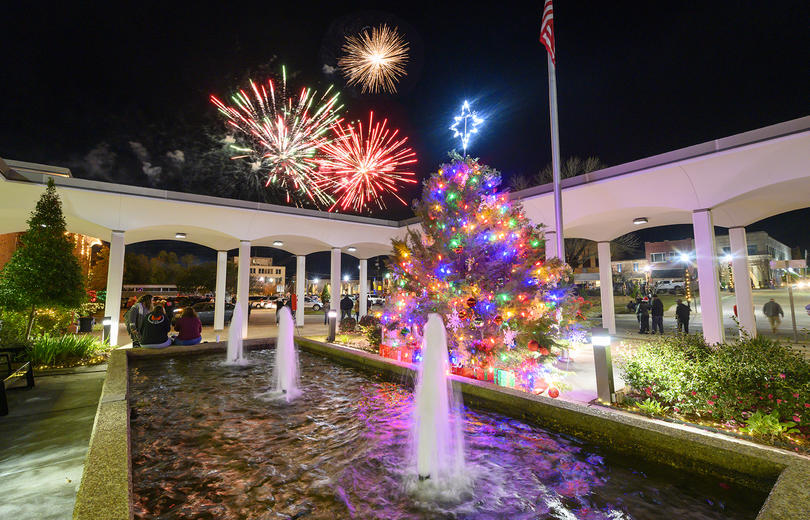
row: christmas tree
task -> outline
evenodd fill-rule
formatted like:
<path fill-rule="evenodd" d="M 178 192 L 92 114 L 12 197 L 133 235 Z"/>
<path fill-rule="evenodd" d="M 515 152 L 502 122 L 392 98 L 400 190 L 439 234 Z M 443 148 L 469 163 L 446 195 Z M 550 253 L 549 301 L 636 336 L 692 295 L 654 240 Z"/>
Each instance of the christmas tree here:
<path fill-rule="evenodd" d="M 67 234 L 61 203 L 52 178 L 28 221 L 28 230 L 22 235 L 19 247 L 0 273 L 0 306 L 13 310 L 28 312 L 28 322 L 26 330 L 26 337 L 30 336 L 37 309 L 51 307 L 68 309 L 77 307 L 87 299 L 81 267 L 73 254 L 74 242 Z"/>
<path fill-rule="evenodd" d="M 443 165 L 424 184 L 422 199 L 415 204 L 415 211 L 421 222 L 421 232 L 411 230 L 406 239 L 393 241 L 392 274 L 395 289 L 381 318 L 386 333 L 385 348 L 406 348 L 418 346 L 422 328 L 429 313 L 437 312 L 444 316 L 448 334 L 451 364 L 454 372 L 540 393 L 552 386 L 548 394 L 556 397 L 554 361 L 582 317 L 583 300 L 572 295 L 570 288 L 571 270 L 557 259 L 545 260 L 543 228 L 534 225 L 527 219 L 519 203 L 510 201 L 508 192 L 497 191 L 501 180 L 498 172 L 472 158 L 454 155 L 452 163 Z"/>

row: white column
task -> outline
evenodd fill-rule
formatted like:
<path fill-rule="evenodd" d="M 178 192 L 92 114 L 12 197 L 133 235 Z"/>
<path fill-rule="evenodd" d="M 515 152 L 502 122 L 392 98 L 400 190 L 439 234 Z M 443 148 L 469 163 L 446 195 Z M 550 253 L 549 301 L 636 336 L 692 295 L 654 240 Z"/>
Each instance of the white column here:
<path fill-rule="evenodd" d="M 111 317 L 110 341 L 110 345 L 114 346 L 118 346 L 118 336 L 121 311 L 121 298 L 124 264 L 125 247 L 124 240 L 124 231 L 113 230 L 111 233 L 107 281 L 106 287 L 105 316 Z"/>
<path fill-rule="evenodd" d="M 341 296 L 341 248 L 332 248 L 331 257 L 331 275 L 330 282 L 331 286 L 330 303 L 330 309 L 335 310 L 339 310 L 339 303 Z"/>
<path fill-rule="evenodd" d="M 297 258 L 296 285 L 296 290 L 297 308 L 295 320 L 296 320 L 296 326 L 303 326 L 304 324 L 305 307 L 304 302 L 306 282 L 306 255 L 298 255 Z"/>
<path fill-rule="evenodd" d="M 214 331 L 219 331 L 224 329 L 224 318 L 227 268 L 227 251 L 217 251 L 217 258 L 216 276 L 215 291 L 214 326 Z"/>
<path fill-rule="evenodd" d="M 361 259 L 359 262 L 359 284 L 360 316 L 365 316 L 368 312 L 367 304 L 368 298 L 368 290 L 367 259 Z"/>
<path fill-rule="evenodd" d="M 247 337 L 248 327 L 249 296 L 250 268 L 250 250 L 251 242 L 246 240 L 241 240 L 239 247 L 238 273 L 237 290 L 237 303 L 240 307 L 242 318 L 241 326 L 243 339 Z M 235 324 L 231 321 L 231 326 L 239 326 L 239 324 Z"/>
<path fill-rule="evenodd" d="M 616 331 L 614 302 L 610 245 L 610 241 L 604 241 L 597 244 L 600 281 L 600 288 L 602 311 L 602 326 L 607 329 L 611 335 L 615 335 Z"/>
<path fill-rule="evenodd" d="M 696 259 L 698 274 L 698 282 L 700 293 L 700 308 L 704 337 L 707 343 L 712 344 L 721 343 L 725 341 L 719 286 L 719 279 L 714 230 L 711 212 L 710 210 L 699 210 L 693 212 L 693 225 L 696 250 Z"/>
<path fill-rule="evenodd" d="M 734 227 L 729 229 L 730 251 L 732 258 L 732 271 L 740 328 L 752 337 L 756 337 L 757 332 L 749 270 L 748 253 L 746 233 L 744 227 Z"/>
<path fill-rule="evenodd" d="M 557 257 L 556 231 L 552 230 L 545 230 L 545 259 L 549 260 Z"/>

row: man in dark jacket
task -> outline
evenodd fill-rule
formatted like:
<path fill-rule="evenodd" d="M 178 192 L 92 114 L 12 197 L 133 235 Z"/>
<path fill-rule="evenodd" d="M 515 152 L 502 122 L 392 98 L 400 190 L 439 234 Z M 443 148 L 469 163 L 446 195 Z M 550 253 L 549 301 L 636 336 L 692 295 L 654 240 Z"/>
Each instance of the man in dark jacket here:
<path fill-rule="evenodd" d="M 690 317 L 691 309 L 688 305 L 683 304 L 682 300 L 678 298 L 677 302 L 675 314 L 677 323 L 677 328 L 678 332 L 682 331 L 688 334 L 689 332 L 689 321 Z"/>
<path fill-rule="evenodd" d="M 345 318 L 350 318 L 351 316 L 354 305 L 354 303 L 348 294 L 345 294 L 340 302 L 341 316 L 341 321 Z"/>
<path fill-rule="evenodd" d="M 783 317 L 784 313 L 780 305 L 772 298 L 763 307 L 763 313 L 768 319 L 773 333 L 775 334 L 781 322 L 781 317 Z"/>
<path fill-rule="evenodd" d="M 650 305 L 647 298 L 645 297 L 638 306 L 637 312 L 640 324 L 640 328 L 639 333 L 644 334 L 648 334 L 650 325 L 649 321 L 649 317 Z"/>
<path fill-rule="evenodd" d="M 652 333 L 654 334 L 657 329 L 660 334 L 663 334 L 663 322 L 664 308 L 663 303 L 657 295 L 654 294 L 651 307 L 652 323 Z"/>

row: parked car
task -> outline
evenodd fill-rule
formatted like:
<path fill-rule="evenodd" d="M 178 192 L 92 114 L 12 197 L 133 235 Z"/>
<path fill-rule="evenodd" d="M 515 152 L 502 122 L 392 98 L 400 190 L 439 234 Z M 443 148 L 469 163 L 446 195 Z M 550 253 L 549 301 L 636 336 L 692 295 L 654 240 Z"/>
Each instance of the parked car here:
<path fill-rule="evenodd" d="M 382 296 L 378 296 L 374 295 L 376 296 L 369 296 L 368 299 L 372 306 L 375 305 L 384 305 L 386 299 Z"/>
<path fill-rule="evenodd" d="M 212 325 L 214 322 L 214 314 L 215 304 L 212 302 L 201 302 L 194 305 L 193 307 L 203 325 Z M 224 317 L 224 321 L 226 324 L 231 321 L 234 309 L 234 305 L 226 302 L 225 306 Z"/>
<path fill-rule="evenodd" d="M 668 292 L 672 294 L 677 294 L 685 292 L 685 282 L 682 280 L 662 280 L 657 283 L 655 287 L 656 292 Z"/>
<path fill-rule="evenodd" d="M 304 296 L 304 309 L 310 308 L 315 311 L 320 311 L 323 307 L 322 303 L 318 296 Z"/>
<path fill-rule="evenodd" d="M 259 308 L 261 307 L 261 303 L 264 298 L 263 296 L 249 296 L 249 306 L 252 308 Z"/>
<path fill-rule="evenodd" d="M 270 296 L 262 299 L 259 305 L 260 308 L 269 309 L 275 309 L 277 300 L 278 300 L 279 296 Z"/>

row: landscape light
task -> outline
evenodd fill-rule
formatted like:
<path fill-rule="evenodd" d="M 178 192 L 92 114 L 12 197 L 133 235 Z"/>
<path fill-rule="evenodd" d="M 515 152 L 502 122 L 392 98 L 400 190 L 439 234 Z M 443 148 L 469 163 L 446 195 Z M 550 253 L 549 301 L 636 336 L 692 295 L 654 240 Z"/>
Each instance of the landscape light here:
<path fill-rule="evenodd" d="M 103 329 L 102 330 L 102 343 L 108 342 L 110 337 L 112 321 L 112 318 L 109 316 L 105 316 L 102 320 Z"/>
<path fill-rule="evenodd" d="M 346 275 L 345 274 L 343 278 L 344 282 L 348 282 L 349 281 L 349 277 L 350 276 Z"/>
<path fill-rule="evenodd" d="M 607 328 L 593 328 L 591 331 L 591 342 L 593 347 L 595 372 L 596 376 L 597 396 L 600 402 L 608 404 L 612 403 L 615 399 L 615 395 L 611 354 L 611 337 Z"/>
<path fill-rule="evenodd" d="M 648 219 L 645 217 L 640 217 L 633 219 L 633 224 L 636 225 L 640 225 L 648 223 Z"/>
<path fill-rule="evenodd" d="M 273 246 L 282 246 L 284 245 L 283 241 L 277 240 L 272 243 Z"/>
<path fill-rule="evenodd" d="M 351 246 L 347 248 L 348 253 L 349 252 L 356 252 L 358 248 Z"/>
<path fill-rule="evenodd" d="M 313 280 L 313 284 L 318 284 L 320 280 L 319 278 L 314 278 Z"/>
<path fill-rule="evenodd" d="M 722 260 L 724 263 L 728 263 L 732 262 L 732 256 L 729 254 L 725 254 L 722 259 Z"/>
<path fill-rule="evenodd" d="M 688 253 L 680 253 L 680 261 L 683 262 L 689 262 L 691 257 L 690 256 Z"/>
<path fill-rule="evenodd" d="M 328 343 L 334 342 L 335 338 L 336 329 L 337 311 L 334 309 L 330 309 L 327 314 L 328 320 L 328 334 L 326 339 Z"/>
<path fill-rule="evenodd" d="M 186 233 L 181 232 L 177 232 L 175 235 L 175 238 L 178 239 L 184 239 L 187 237 Z"/>

